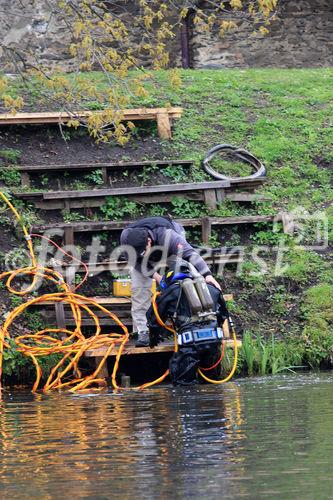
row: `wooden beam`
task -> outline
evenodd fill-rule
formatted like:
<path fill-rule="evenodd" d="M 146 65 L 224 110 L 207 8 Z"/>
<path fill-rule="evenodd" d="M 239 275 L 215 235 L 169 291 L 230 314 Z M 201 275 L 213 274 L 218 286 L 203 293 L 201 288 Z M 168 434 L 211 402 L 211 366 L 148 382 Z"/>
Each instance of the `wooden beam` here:
<path fill-rule="evenodd" d="M 65 230 L 66 227 L 72 227 L 74 232 L 85 232 L 116 231 L 121 230 L 128 226 L 134 220 L 126 220 L 122 221 L 103 221 L 99 222 L 93 221 L 88 221 L 69 223 L 60 223 L 36 225 L 31 228 L 33 232 L 41 233 L 50 229 L 61 229 Z M 216 226 L 246 224 L 252 224 L 262 222 L 272 222 L 279 215 L 248 215 L 250 216 L 226 217 L 207 217 L 203 218 L 175 219 L 174 220 L 186 227 L 194 227 L 202 225 L 203 220 L 207 220 L 212 226 L 217 225 Z"/>
<path fill-rule="evenodd" d="M 130 267 L 126 261 L 103 261 L 105 262 L 90 263 L 88 267 L 89 273 L 90 275 L 94 275 L 98 274 L 102 272 L 114 272 L 127 274 L 130 269 Z M 236 253 L 227 253 L 225 254 L 215 254 L 208 257 L 204 257 L 205 262 L 210 265 L 237 264 L 243 262 L 244 258 L 242 254 Z M 81 266 L 77 268 L 76 272 L 79 273 L 85 272 L 85 268 Z M 64 264 L 63 268 L 70 266 L 70 264 Z"/>
<path fill-rule="evenodd" d="M 74 119 L 86 119 L 93 115 L 98 115 L 105 116 L 108 110 L 92 111 L 86 111 L 78 110 L 71 113 L 62 111 L 58 112 L 18 112 L 14 114 L 8 113 L 4 113 L 0 114 L 0 125 L 14 124 L 16 125 L 27 124 L 64 123 Z M 124 120 L 139 120 L 156 119 L 158 114 L 166 113 L 173 118 L 180 118 L 182 114 L 183 110 L 181 107 L 172 107 L 168 108 L 140 108 L 123 110 L 118 112 L 118 117 L 120 117 Z"/>
<path fill-rule="evenodd" d="M 67 329 L 65 317 L 64 305 L 60 302 L 55 302 L 54 305 L 56 318 L 57 328 L 62 329 Z M 66 334 L 63 332 L 60 336 L 62 340 L 66 338 Z"/>
<path fill-rule="evenodd" d="M 166 140 L 171 139 L 172 136 L 171 131 L 171 125 L 168 112 L 164 112 L 162 113 L 157 113 L 157 125 L 159 136 L 162 139 Z"/>
<path fill-rule="evenodd" d="M 226 198 L 232 201 L 243 202 L 267 201 L 271 201 L 271 197 L 266 195 L 259 194 L 230 192 L 226 192 Z"/>
<path fill-rule="evenodd" d="M 67 210 L 81 208 L 90 208 L 99 207 L 104 204 L 104 197 L 81 199 L 77 199 L 43 200 L 38 200 L 37 196 L 36 198 L 32 200 L 37 208 L 48 210 L 54 210 L 65 209 Z M 165 194 L 156 193 L 143 195 L 125 195 L 128 197 L 134 202 L 148 204 L 171 202 L 174 197 L 180 196 L 187 199 L 195 201 L 203 201 L 203 191 L 194 191 L 192 192 L 180 192 Z M 24 199 L 31 199 L 28 197 L 21 197 Z"/>
<path fill-rule="evenodd" d="M 74 229 L 72 226 L 68 226 L 64 228 L 64 241 L 65 245 L 71 246 L 74 245 Z"/>
<path fill-rule="evenodd" d="M 141 347 L 139 348 L 129 342 L 124 348 L 123 355 L 149 354 L 152 354 L 164 352 L 170 352 L 170 353 L 174 351 L 174 347 L 173 343 L 162 343 L 152 349 L 153 348 L 147 347 Z M 85 356 L 90 357 L 103 356 L 108 348 L 104 348 L 92 349 L 85 351 Z M 233 340 L 227 339 L 225 341 L 226 346 L 231 347 L 234 345 Z M 242 343 L 241 340 L 237 339 L 237 346 L 241 347 Z M 119 347 L 117 346 L 111 356 L 115 356 Z"/>
<path fill-rule="evenodd" d="M 43 200 L 56 199 L 85 198 L 83 199 L 110 196 L 135 195 L 139 195 L 170 192 L 174 193 L 201 190 L 213 191 L 218 188 L 230 187 L 230 183 L 226 181 L 213 181 L 209 182 L 189 183 L 169 184 L 153 186 L 132 187 L 118 188 L 100 189 L 80 191 L 58 191 L 42 192 Z M 206 196 L 211 197 L 211 192 Z M 215 191 L 214 193 L 214 197 L 216 200 Z"/>
<path fill-rule="evenodd" d="M 217 202 L 216 193 L 215 189 L 205 189 L 204 192 L 204 197 L 205 205 L 211 210 L 215 210 L 217 207 Z"/>
<path fill-rule="evenodd" d="M 109 119 L 107 114 L 108 110 L 94 111 L 85 111 L 79 110 L 72 113 L 62 112 L 47 112 L 31 113 L 25 112 L 13 114 L 9 113 L 0 114 L 0 125 L 8 125 L 13 124 L 17 125 L 28 124 L 65 124 L 71 120 L 86 120 L 93 115 L 97 115 L 102 117 L 106 124 L 111 123 L 115 120 L 127 121 L 144 120 L 157 120 L 159 134 L 162 139 L 171 138 L 171 130 L 170 119 L 180 118 L 183 110 L 179 107 L 173 107 L 171 108 L 143 108 L 123 110 L 116 111 L 114 118 Z"/>
<path fill-rule="evenodd" d="M 212 228 L 211 220 L 209 217 L 206 217 L 202 218 L 202 241 L 204 244 L 208 244 L 211 236 L 211 226 Z"/>
<path fill-rule="evenodd" d="M 114 307 L 118 306 L 129 307 L 131 304 L 131 299 L 126 297 L 113 297 L 115 296 L 107 297 L 99 296 L 89 297 L 89 298 L 95 301 L 99 304 L 105 306 L 110 306 Z M 43 301 L 32 304 L 34 306 L 44 306 L 51 305 L 54 303 L 51 301 Z M 225 301 L 233 301 L 233 294 L 224 294 L 223 296 Z M 83 300 L 82 301 L 78 299 L 78 303 L 84 304 L 88 302 Z M 67 304 L 64 305 L 67 306 Z"/>
<path fill-rule="evenodd" d="M 31 184 L 30 181 L 30 177 L 28 173 L 23 171 L 21 173 L 21 186 L 24 188 L 30 188 Z"/>
<path fill-rule="evenodd" d="M 109 377 L 109 373 L 107 363 L 107 359 L 99 372 L 98 377 L 101 378 L 107 378 Z M 95 368 L 97 368 L 102 360 L 103 358 L 103 356 L 96 356 L 95 359 Z"/>

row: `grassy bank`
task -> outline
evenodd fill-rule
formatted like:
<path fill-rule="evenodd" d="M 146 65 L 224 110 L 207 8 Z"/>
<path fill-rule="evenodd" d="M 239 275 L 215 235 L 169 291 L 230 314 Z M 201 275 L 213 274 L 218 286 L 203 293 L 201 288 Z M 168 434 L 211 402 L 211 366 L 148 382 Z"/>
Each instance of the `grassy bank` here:
<path fill-rule="evenodd" d="M 333 69 L 326 68 L 313 70 L 198 70 L 181 71 L 181 86 L 175 87 L 170 83 L 166 71 L 155 75 L 160 85 L 155 87 L 151 83 L 149 97 L 132 99 L 132 106 L 146 106 L 181 105 L 184 109 L 184 116 L 173 123 L 173 140 L 169 142 L 159 140 L 155 124 L 135 128 L 132 142 L 121 148 L 113 143 L 100 146 L 100 160 L 163 158 L 196 159 L 196 166 L 191 173 L 191 180 L 207 179 L 199 164 L 210 147 L 220 143 L 228 143 L 246 148 L 261 159 L 267 168 L 267 183 L 259 190 L 271 198 L 270 202 L 248 205 L 236 203 L 222 203 L 212 215 L 228 216 L 254 214 L 274 214 L 280 210 L 291 211 L 302 208 L 304 213 L 313 214 L 318 212 L 327 217 L 329 245 L 333 237 L 333 103 L 332 99 Z M 246 258 L 242 268 L 237 274 L 230 267 L 224 271 L 223 285 L 225 290 L 235 295 L 235 302 L 230 306 L 238 327 L 250 336 L 240 361 L 243 371 L 250 373 L 275 372 L 281 368 L 306 364 L 312 367 L 330 364 L 333 344 L 333 289 L 332 252 L 330 247 L 320 250 L 307 249 L 315 239 L 315 222 L 308 219 L 294 236 L 285 237 L 286 248 L 281 264 L 285 272 L 276 272 L 276 250 L 281 234 L 268 225 L 258 224 L 253 230 L 246 227 L 213 233 L 211 245 L 246 245 Z M 189 217 L 207 214 L 206 209 L 201 203 L 184 199 L 173 202 L 172 206 L 154 206 L 146 209 L 139 205 L 122 201 L 107 202 L 98 216 L 108 219 L 135 217 L 146 213 L 157 214 L 170 213 L 175 216 Z M 5 165 L 29 162 L 29 151 L 20 139 L 20 132 L 16 131 L 11 139 L 0 134 L 0 161 Z M 87 139 L 80 130 L 68 129 L 61 157 L 61 145 L 57 150 L 56 162 L 65 162 L 72 148 L 78 147 Z M 221 158 L 214 161 L 215 168 L 232 175 L 243 175 L 249 172 L 247 165 L 226 161 Z M 2 183 L 7 191 L 16 191 L 18 180 L 15 174 L 1 172 Z M 264 245 L 260 255 L 265 261 L 266 273 L 260 274 L 251 250 L 257 245 Z M 20 205 L 28 221 L 43 220 L 44 214 L 38 213 L 31 207 Z M 189 179 L 183 170 L 171 168 L 167 173 L 168 178 L 178 182 Z M 157 181 L 157 171 L 147 169 L 137 181 L 141 184 Z M 96 176 L 89 179 L 81 178 L 76 188 L 98 187 L 99 180 Z M 39 95 L 36 89 L 26 96 L 26 102 L 36 109 L 39 105 Z M 46 148 L 59 134 L 58 130 L 50 130 L 41 140 Z M 101 89 L 105 84 L 102 74 L 94 73 L 81 77 L 96 81 Z M 7 213 L 1 213 L 1 220 L 15 240 Z M 79 213 L 62 214 L 65 220 L 81 220 L 83 215 Z M 86 108 L 95 109 L 103 107 L 103 103 L 91 100 L 85 103 Z M 33 158 L 35 164 L 51 161 L 37 154 L 34 147 Z M 105 283 L 96 283 L 96 294 L 105 295 Z M 190 237 L 192 242 L 198 243 L 199 235 L 193 232 Z M 1 242 L 2 260 L 8 249 Z M 8 308 L 10 304 L 6 298 L 4 303 Z M 44 179 L 46 188 L 50 179 Z M 298 243 L 306 246 L 300 249 Z M 18 91 L 12 88 L 13 95 Z"/>

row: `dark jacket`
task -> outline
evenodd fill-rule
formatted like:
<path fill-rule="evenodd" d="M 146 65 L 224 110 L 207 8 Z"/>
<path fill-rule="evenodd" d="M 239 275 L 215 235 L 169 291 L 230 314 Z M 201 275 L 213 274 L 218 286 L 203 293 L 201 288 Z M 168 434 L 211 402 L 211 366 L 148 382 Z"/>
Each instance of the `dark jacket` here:
<path fill-rule="evenodd" d="M 194 265 L 201 275 L 206 276 L 211 274 L 210 269 L 202 258 L 186 240 L 184 228 L 179 224 L 165 217 L 150 217 L 139 220 L 130 225 L 122 231 L 120 241 L 121 245 L 127 245 L 127 237 L 129 230 L 133 227 L 142 227 L 148 230 L 149 235 L 152 240 L 152 246 L 159 246 L 164 248 L 166 253 L 166 257 L 179 255 L 180 251 L 183 259 L 189 261 Z M 153 269 L 154 265 L 161 260 L 162 254 L 161 250 L 156 251 L 152 248 L 148 261 L 148 268 Z M 141 267 L 142 259 L 139 258 L 134 268 L 141 272 Z"/>
<path fill-rule="evenodd" d="M 175 320 L 175 326 L 177 330 L 186 324 L 191 316 L 191 312 L 184 292 L 180 297 L 180 292 L 181 288 L 179 282 L 177 282 L 170 286 L 159 295 L 156 300 L 157 309 L 161 319 L 164 323 L 168 319 L 172 319 L 177 307 L 177 316 Z M 214 312 L 216 312 L 216 317 L 218 325 L 222 325 L 224 321 L 228 316 L 228 312 L 222 293 L 217 288 L 212 285 L 208 284 L 209 290 L 214 302 Z M 147 321 L 151 338 L 157 339 L 156 344 L 165 337 L 170 335 L 170 332 L 169 332 L 159 325 L 152 306 L 152 304 L 146 313 Z"/>

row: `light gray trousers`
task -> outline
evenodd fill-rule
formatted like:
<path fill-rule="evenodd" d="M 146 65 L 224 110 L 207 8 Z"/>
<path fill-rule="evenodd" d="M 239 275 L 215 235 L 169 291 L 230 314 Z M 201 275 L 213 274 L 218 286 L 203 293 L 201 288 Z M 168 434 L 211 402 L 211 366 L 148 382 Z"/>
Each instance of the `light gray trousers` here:
<path fill-rule="evenodd" d="M 151 293 L 152 281 L 153 281 L 151 277 L 144 276 L 144 275 L 133 268 L 130 272 L 131 278 L 132 301 L 131 310 L 132 317 L 133 323 L 133 332 L 139 332 L 147 330 L 147 326 L 146 313 L 151 303 L 152 291 Z"/>

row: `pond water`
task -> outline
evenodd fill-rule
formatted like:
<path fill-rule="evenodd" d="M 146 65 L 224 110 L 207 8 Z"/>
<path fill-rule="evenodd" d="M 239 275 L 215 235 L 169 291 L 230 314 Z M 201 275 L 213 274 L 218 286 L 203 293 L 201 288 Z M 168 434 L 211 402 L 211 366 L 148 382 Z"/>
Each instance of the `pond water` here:
<path fill-rule="evenodd" d="M 88 498 L 96 499 L 121 498 L 126 499 L 139 498 L 249 498 L 320 499 L 333 498 L 333 373 L 313 373 L 238 380 L 220 386 L 204 385 L 188 388 L 174 388 L 166 385 L 140 392 L 111 393 L 84 395 L 53 394 L 44 396 L 21 392 L 5 393 L 0 406 L 0 498 L 39 498 L 46 499 Z"/>

